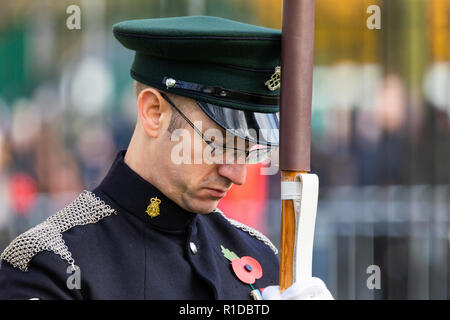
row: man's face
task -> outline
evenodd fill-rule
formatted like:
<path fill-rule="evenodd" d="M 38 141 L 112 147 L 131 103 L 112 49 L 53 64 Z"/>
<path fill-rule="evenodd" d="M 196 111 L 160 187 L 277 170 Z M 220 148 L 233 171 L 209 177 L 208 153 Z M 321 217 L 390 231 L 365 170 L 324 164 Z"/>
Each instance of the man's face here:
<path fill-rule="evenodd" d="M 231 187 L 233 183 L 241 185 L 245 182 L 246 172 L 246 166 L 244 162 L 230 164 L 222 163 L 214 163 L 211 158 L 211 149 L 201 136 L 181 117 L 181 127 L 172 132 L 166 130 L 157 140 L 162 154 L 158 155 L 161 160 L 161 175 L 160 187 L 166 195 L 182 207 L 190 211 L 200 213 L 209 213 L 216 208 L 219 200 L 223 198 Z M 173 102 L 180 108 L 180 104 L 192 104 L 183 110 L 190 110 L 184 114 L 199 130 L 218 145 L 224 145 L 226 138 L 225 131 L 212 121 L 196 104 L 194 100 L 182 98 Z M 185 161 L 179 161 L 181 152 Z M 172 112 L 177 112 L 172 108 Z"/>

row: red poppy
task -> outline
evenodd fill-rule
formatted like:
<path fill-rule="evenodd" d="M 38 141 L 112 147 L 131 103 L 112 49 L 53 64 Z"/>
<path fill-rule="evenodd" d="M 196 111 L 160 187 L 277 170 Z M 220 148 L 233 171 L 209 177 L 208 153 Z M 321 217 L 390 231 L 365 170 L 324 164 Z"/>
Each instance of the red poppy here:
<path fill-rule="evenodd" d="M 239 280 L 247 284 L 252 284 L 258 279 L 262 277 L 263 273 L 262 268 L 258 261 L 250 256 L 245 256 L 238 259 L 232 259 L 232 267 L 235 274 Z"/>

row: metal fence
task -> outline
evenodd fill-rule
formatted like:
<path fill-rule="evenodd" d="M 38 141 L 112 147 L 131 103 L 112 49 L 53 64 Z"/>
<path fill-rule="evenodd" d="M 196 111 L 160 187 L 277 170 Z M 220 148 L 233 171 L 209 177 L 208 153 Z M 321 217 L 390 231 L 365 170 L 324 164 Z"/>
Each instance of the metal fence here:
<path fill-rule="evenodd" d="M 361 186 L 321 188 L 316 224 L 313 269 L 313 274 L 324 279 L 335 298 L 340 299 L 448 299 L 450 295 L 448 270 L 450 253 L 449 241 L 450 185 L 428 186 L 424 185 L 412 186 Z M 279 239 L 279 233 L 276 229 L 276 215 L 272 213 L 270 235 L 273 240 Z M 379 266 L 379 288 L 374 288 L 373 281 Z M 272 206 L 277 206 L 274 199 Z"/>

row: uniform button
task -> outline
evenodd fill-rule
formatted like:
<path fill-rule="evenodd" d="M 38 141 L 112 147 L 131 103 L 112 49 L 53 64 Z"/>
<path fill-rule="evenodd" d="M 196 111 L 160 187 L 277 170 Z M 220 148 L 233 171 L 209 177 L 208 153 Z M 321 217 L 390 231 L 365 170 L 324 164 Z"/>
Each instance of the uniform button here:
<path fill-rule="evenodd" d="M 198 251 L 197 246 L 194 244 L 196 243 L 190 242 L 189 247 L 190 245 L 190 249 L 193 254 L 196 254 Z"/>

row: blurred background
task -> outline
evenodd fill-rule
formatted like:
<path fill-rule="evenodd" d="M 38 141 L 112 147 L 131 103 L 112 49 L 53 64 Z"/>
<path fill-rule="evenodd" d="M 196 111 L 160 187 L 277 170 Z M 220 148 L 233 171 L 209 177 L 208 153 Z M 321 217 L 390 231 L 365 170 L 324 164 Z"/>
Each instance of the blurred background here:
<path fill-rule="evenodd" d="M 316 22 L 312 136 L 312 170 L 319 175 L 321 187 L 316 226 L 313 275 L 323 278 L 336 299 L 448 299 L 450 295 L 450 218 L 450 0 L 318 0 L 316 7 Z M 61 1 L 39 0 L 0 0 L 0 165 L 0 250 L 4 249 L 13 238 L 65 206 L 83 190 L 95 187 L 103 178 L 118 150 L 126 148 L 134 128 L 137 109 L 129 69 L 134 56 L 114 39 L 111 31 L 113 23 L 129 19 L 191 15 L 213 15 L 274 28 L 281 29 L 281 0 L 83 0 Z M 262 176 L 258 165 L 249 165 L 247 184 L 232 189 L 219 206 L 230 217 L 260 229 L 279 247 L 280 229 L 280 175 Z M 81 9 L 81 29 L 70 30 L 66 25 L 68 7 L 74 4 Z M 380 29 L 369 29 L 366 22 L 372 14 L 366 11 L 370 5 L 379 5 L 381 17 Z M 370 289 L 367 284 L 372 264 L 380 267 L 380 288 Z"/>

